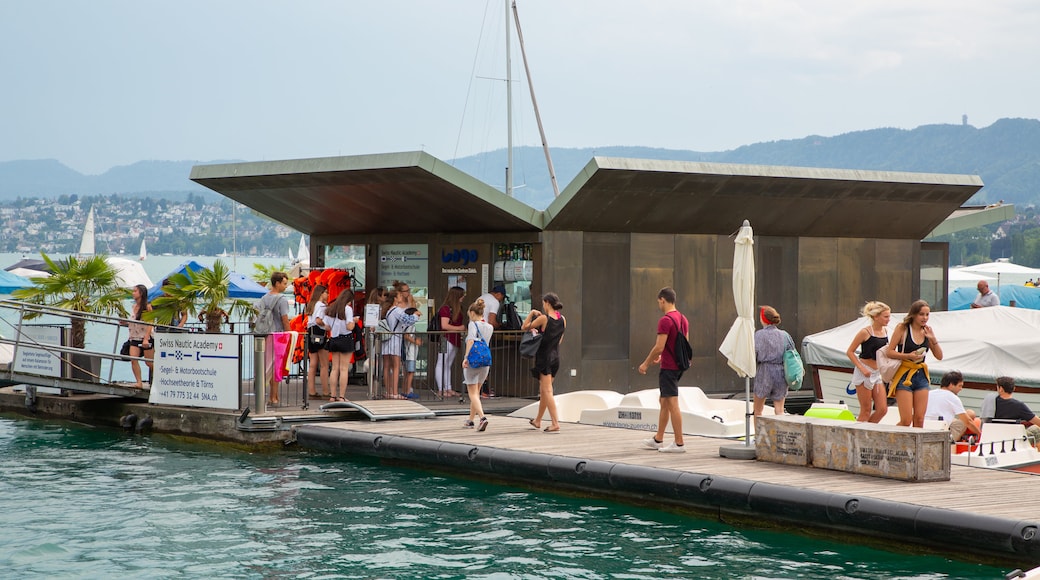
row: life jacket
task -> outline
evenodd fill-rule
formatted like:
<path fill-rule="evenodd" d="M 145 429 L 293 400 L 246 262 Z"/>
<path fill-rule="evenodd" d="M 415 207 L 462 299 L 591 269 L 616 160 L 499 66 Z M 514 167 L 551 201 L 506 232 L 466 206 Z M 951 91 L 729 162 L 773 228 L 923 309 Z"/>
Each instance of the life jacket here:
<path fill-rule="evenodd" d="M 293 347 L 291 358 L 293 363 L 300 363 L 306 355 L 306 343 L 308 316 L 305 314 L 300 314 L 290 320 L 289 330 L 299 332 L 297 340 Z"/>
<path fill-rule="evenodd" d="M 292 281 L 294 292 L 295 302 L 298 304 L 302 304 L 306 305 L 309 301 L 311 297 L 313 287 L 310 282 L 309 277 L 301 276 Z"/>
<path fill-rule="evenodd" d="M 325 269 L 319 279 L 321 284 L 327 288 L 329 293 L 329 304 L 333 302 L 341 291 L 351 288 L 351 281 L 350 274 L 345 269 Z"/>

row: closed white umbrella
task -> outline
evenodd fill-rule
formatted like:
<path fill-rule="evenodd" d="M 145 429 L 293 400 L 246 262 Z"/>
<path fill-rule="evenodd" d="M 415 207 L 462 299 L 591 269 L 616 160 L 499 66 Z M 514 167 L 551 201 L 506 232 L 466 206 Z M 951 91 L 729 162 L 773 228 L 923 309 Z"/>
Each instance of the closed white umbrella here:
<path fill-rule="evenodd" d="M 750 432 L 751 409 L 750 378 L 756 375 L 756 355 L 754 341 L 755 324 L 754 319 L 755 278 L 753 230 L 747 219 L 736 234 L 733 266 L 733 291 L 737 317 L 718 350 L 727 358 L 729 366 L 741 377 L 745 378 L 746 411 L 745 415 L 746 431 L 745 444 L 741 446 L 720 446 L 720 455 L 724 457 L 750 459 L 755 459 L 754 449 L 750 445 L 751 441 Z"/>

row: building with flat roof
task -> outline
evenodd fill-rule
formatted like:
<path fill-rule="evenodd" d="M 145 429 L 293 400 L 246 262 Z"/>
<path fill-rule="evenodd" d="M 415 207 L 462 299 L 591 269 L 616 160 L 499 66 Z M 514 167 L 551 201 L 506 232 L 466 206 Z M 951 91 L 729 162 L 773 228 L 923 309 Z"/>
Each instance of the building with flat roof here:
<path fill-rule="evenodd" d="M 978 176 L 665 161 L 594 157 L 544 211 L 531 207 L 423 152 L 357 156 L 195 166 L 190 179 L 311 237 L 311 266 L 324 267 L 334 255 L 357 255 L 367 286 L 385 285 L 397 276 L 438 305 L 450 284 L 467 287 L 467 302 L 501 282 L 524 314 L 544 291 L 556 291 L 564 302 L 568 325 L 561 351 L 562 369 L 555 382 L 558 393 L 587 387 L 629 391 L 657 386 L 654 374 L 638 375 L 637 368 L 654 341 L 657 318 L 656 295 L 661 286 L 676 288 L 679 309 L 690 318 L 694 361 L 681 384 L 701 386 L 708 393 L 742 391 L 744 385 L 717 350 L 736 315 L 732 292 L 733 235 L 746 218 L 755 230 L 756 302 L 776 306 L 794 339 L 848 322 L 867 300 L 882 300 L 900 311 L 920 297 L 941 307 L 946 297 L 921 282 L 923 268 L 947 267 L 948 245 L 922 241 L 984 185 Z"/>

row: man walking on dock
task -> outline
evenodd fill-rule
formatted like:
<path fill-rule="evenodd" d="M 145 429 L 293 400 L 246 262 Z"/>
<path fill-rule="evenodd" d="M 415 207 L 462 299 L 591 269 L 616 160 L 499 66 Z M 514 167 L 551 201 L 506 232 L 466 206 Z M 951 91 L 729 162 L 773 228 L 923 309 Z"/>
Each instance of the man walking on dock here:
<path fill-rule="evenodd" d="M 658 320 L 656 340 L 654 345 L 638 370 L 640 374 L 646 374 L 650 364 L 660 364 L 659 378 L 660 400 L 660 410 L 657 433 L 652 437 L 643 441 L 644 447 L 666 453 L 685 453 L 682 425 L 682 419 L 678 398 L 678 381 L 684 372 L 679 367 L 675 358 L 676 339 L 680 333 L 688 337 L 689 330 L 687 318 L 675 309 L 676 291 L 669 287 L 665 287 L 659 291 L 657 298 L 658 306 L 664 315 Z M 675 441 L 671 444 L 664 447 L 664 436 L 670 420 Z"/>

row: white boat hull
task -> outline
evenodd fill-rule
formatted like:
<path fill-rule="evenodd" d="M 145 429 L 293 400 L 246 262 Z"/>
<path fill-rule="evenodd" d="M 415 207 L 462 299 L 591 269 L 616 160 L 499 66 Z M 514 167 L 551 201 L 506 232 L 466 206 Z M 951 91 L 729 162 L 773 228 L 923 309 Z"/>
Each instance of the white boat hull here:
<path fill-rule="evenodd" d="M 623 395 L 613 391 L 589 390 L 562 394 L 555 397 L 556 404 L 560 421 L 621 428 L 652 432 L 657 431 L 660 411 L 658 389 L 648 389 Z M 736 438 L 745 436 L 747 429 L 745 421 L 746 405 L 744 400 L 716 399 L 708 398 L 699 387 L 680 387 L 680 408 L 682 416 L 684 434 L 713 437 Z M 509 414 L 513 417 L 534 418 L 537 413 L 537 402 Z M 763 411 L 767 416 L 775 413 L 770 406 Z M 753 421 L 750 427 L 753 435 L 754 427 Z M 546 413 L 542 420 L 549 419 Z"/>

